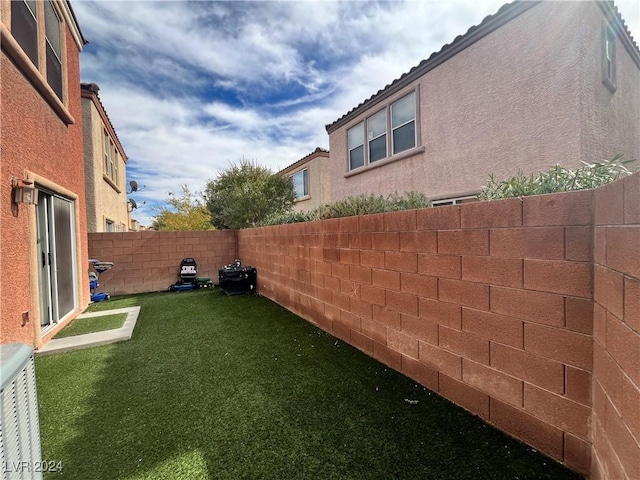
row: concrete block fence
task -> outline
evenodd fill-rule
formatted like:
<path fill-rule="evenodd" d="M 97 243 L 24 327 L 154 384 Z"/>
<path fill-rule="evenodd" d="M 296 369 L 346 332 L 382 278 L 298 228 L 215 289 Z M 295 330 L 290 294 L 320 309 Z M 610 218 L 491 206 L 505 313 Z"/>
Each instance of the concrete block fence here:
<path fill-rule="evenodd" d="M 116 294 L 155 290 L 174 281 L 180 259 L 192 255 L 201 263 L 201 273 L 214 277 L 218 268 L 236 256 L 258 269 L 258 292 L 514 436 L 592 479 L 640 479 L 640 173 L 596 190 L 531 197 L 242 230 L 237 232 L 90 234 L 90 256 L 116 261 L 115 279 L 108 278 L 108 289 Z"/>
<path fill-rule="evenodd" d="M 601 189 L 348 218 L 238 231 L 239 257 L 258 268 L 258 291 L 322 328 L 584 475 L 599 479 L 640 479 L 640 173 Z"/>
<path fill-rule="evenodd" d="M 165 290 L 179 279 L 179 266 L 182 259 L 188 257 L 194 257 L 198 264 L 198 276 L 211 278 L 213 282 L 217 282 L 218 269 L 234 260 L 236 252 L 235 232 L 227 230 L 219 231 L 175 232 L 158 232 L 150 231 L 115 233 L 89 233 L 89 258 L 114 262 L 114 267 L 100 276 L 100 290 L 116 295 Z"/>

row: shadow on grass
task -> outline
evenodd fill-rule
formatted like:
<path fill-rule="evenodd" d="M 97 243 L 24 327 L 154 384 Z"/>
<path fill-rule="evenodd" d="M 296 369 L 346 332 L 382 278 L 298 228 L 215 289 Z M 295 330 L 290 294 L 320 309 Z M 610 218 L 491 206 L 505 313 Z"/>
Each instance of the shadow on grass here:
<path fill-rule="evenodd" d="M 258 297 L 226 297 L 217 291 L 206 290 L 192 292 L 153 294 L 111 300 L 110 308 L 129 306 L 132 301 L 142 307 L 132 341 L 37 359 L 36 365 L 39 393 L 44 459 L 64 462 L 63 477 L 74 479 L 435 479 L 576 479 L 581 478 L 387 367 L 320 330 L 268 300 Z"/>

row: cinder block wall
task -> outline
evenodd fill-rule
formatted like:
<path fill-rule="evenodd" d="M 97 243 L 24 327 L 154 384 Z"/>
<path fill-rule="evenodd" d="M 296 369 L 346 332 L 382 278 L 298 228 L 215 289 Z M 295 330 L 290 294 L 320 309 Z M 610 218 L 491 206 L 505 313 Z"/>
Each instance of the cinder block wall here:
<path fill-rule="evenodd" d="M 593 451 L 592 478 L 597 479 L 621 479 L 630 480 L 640 478 L 640 199 L 640 173 L 599 189 L 595 193 L 594 298 L 594 344 L 592 428 L 593 434 Z"/>
<path fill-rule="evenodd" d="M 178 280 L 179 265 L 182 259 L 188 257 L 194 258 L 198 264 L 198 277 L 210 277 L 217 284 L 218 269 L 234 260 L 235 256 L 235 231 L 227 230 L 214 231 L 182 232 L 157 232 L 151 231 L 116 233 L 89 233 L 89 258 L 114 262 L 114 267 L 100 276 L 100 290 L 115 295 L 165 290 Z"/>
<path fill-rule="evenodd" d="M 348 218 L 238 231 L 239 254 L 243 261 L 258 268 L 258 291 L 340 338 L 581 473 L 588 474 L 591 466 L 591 434 L 593 347 L 593 191 L 576 192 Z M 637 443 L 625 447 L 632 452 Z"/>

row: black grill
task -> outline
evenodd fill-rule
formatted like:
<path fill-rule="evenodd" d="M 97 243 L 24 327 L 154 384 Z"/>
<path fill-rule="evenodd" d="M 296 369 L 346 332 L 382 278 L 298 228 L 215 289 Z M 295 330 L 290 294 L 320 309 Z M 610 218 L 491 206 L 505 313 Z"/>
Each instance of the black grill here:
<path fill-rule="evenodd" d="M 219 285 L 227 295 L 251 294 L 255 292 L 256 288 L 257 274 L 256 268 L 249 266 L 242 266 L 239 259 L 233 263 L 219 269 Z"/>

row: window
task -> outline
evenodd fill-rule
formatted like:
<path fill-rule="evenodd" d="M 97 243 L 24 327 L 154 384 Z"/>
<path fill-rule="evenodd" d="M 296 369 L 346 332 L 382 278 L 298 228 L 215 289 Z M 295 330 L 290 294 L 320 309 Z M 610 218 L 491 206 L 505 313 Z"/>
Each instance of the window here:
<path fill-rule="evenodd" d="M 111 138 L 106 130 L 103 130 L 104 171 L 104 177 L 117 187 L 119 186 L 118 152 Z"/>
<path fill-rule="evenodd" d="M 416 147 L 417 143 L 416 112 L 416 92 L 414 91 L 393 103 L 351 128 L 347 131 L 349 158 L 349 171 L 363 166 L 367 163 L 372 163 Z M 391 146 L 388 141 L 389 136 L 391 140 Z"/>
<path fill-rule="evenodd" d="M 415 98 L 415 92 L 411 93 L 395 103 L 391 105 L 391 111 L 393 138 L 393 155 L 416 146 L 416 134 L 415 121 L 416 117 Z"/>
<path fill-rule="evenodd" d="M 13 36 L 25 53 L 36 67 L 39 68 L 38 47 L 38 36 L 37 5 L 35 0 L 18 0 L 11 2 L 11 31 Z"/>
<path fill-rule="evenodd" d="M 300 198 L 309 195 L 308 184 L 308 169 L 305 169 L 296 173 L 291 176 L 295 190 L 296 198 Z"/>
<path fill-rule="evenodd" d="M 364 165 L 364 123 L 361 123 L 348 130 L 349 167 L 350 169 L 354 169 Z"/>
<path fill-rule="evenodd" d="M 63 94 L 62 70 L 61 29 L 61 22 L 53 5 L 49 0 L 44 3 L 45 15 L 45 28 L 46 50 L 46 65 L 47 81 L 58 97 L 62 100 Z"/>
<path fill-rule="evenodd" d="M 107 220 L 109 219 L 105 220 L 105 232 L 115 232 L 115 223 L 111 220 Z"/>
<path fill-rule="evenodd" d="M 603 38 L 603 82 L 605 85 L 612 93 L 616 91 L 617 87 L 616 56 L 616 34 L 612 27 L 607 25 L 604 27 Z"/>
<path fill-rule="evenodd" d="M 369 141 L 369 162 L 373 162 L 385 158 L 387 155 L 387 150 L 386 133 L 387 129 L 386 120 L 386 110 L 381 111 L 368 119 L 367 120 L 367 129 Z"/>
<path fill-rule="evenodd" d="M 65 124 L 73 124 L 75 120 L 68 108 L 68 95 L 65 40 L 72 38 L 80 51 L 85 42 L 70 10 L 68 2 L 61 0 L 15 0 L 4 2 L 10 10 L 1 16 L 11 19 L 6 26 L 3 22 L 2 41 L 2 51 L 7 53 L 14 63 Z M 70 19 L 70 24 L 66 23 L 65 19 Z M 71 36 L 67 37 L 68 32 Z"/>
<path fill-rule="evenodd" d="M 439 200 L 432 201 L 432 206 L 440 206 L 457 205 L 465 203 L 473 202 L 478 201 L 477 196 L 466 196 L 462 197 L 452 198 L 447 199 Z"/>

